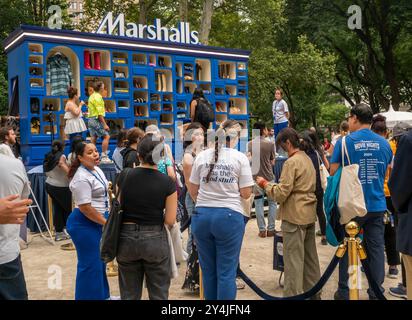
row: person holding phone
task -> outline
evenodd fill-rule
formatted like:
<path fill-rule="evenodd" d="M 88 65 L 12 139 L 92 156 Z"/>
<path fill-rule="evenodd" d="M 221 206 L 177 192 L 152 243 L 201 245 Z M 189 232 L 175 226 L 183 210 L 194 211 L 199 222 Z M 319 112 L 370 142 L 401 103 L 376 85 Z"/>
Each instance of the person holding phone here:
<path fill-rule="evenodd" d="M 76 136 L 81 136 L 85 139 L 85 132 L 88 130 L 84 122 L 81 107 L 86 104 L 82 100 L 79 105 L 77 103 L 79 99 L 78 89 L 73 87 L 69 87 L 67 91 L 69 98 L 65 106 L 65 113 L 64 118 L 66 121 L 64 130 L 65 134 L 69 136 L 71 143 Z"/>

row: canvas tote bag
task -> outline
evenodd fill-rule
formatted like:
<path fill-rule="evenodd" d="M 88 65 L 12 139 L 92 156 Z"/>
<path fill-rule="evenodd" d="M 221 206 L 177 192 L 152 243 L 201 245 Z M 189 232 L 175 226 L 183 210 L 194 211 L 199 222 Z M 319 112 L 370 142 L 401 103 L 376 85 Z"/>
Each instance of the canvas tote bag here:
<path fill-rule="evenodd" d="M 321 159 L 321 158 L 318 152 L 316 150 L 317 158 L 318 158 L 320 174 L 321 186 L 324 192 L 326 191 L 327 185 L 327 181 L 329 176 L 330 176 L 328 171 L 326 168 L 326 167 Z"/>
<path fill-rule="evenodd" d="M 364 195 L 361 183 L 358 176 L 359 168 L 359 164 L 351 164 L 346 145 L 346 137 L 342 137 L 342 170 L 339 191 L 338 207 L 340 214 L 340 222 L 342 225 L 346 224 L 354 218 L 358 216 L 361 217 L 366 215 L 367 211 L 364 198 Z M 345 166 L 344 160 L 345 154 L 349 165 Z"/>

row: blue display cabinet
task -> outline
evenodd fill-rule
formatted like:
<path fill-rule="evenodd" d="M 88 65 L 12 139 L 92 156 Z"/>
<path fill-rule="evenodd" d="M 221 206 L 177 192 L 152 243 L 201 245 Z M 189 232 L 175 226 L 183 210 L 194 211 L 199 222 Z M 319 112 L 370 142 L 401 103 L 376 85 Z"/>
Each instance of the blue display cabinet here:
<path fill-rule="evenodd" d="M 216 116 L 215 127 L 227 119 L 236 119 L 242 124 L 244 129 L 239 146 L 243 152 L 246 148 L 249 118 L 248 101 L 248 67 L 249 51 L 198 45 L 191 45 L 82 32 L 59 30 L 30 26 L 22 26 L 6 39 L 3 45 L 8 57 L 9 101 L 16 108 L 20 118 L 21 151 L 24 163 L 31 166 L 41 164 L 45 153 L 50 150 L 52 135 L 56 139 L 67 139 L 64 133 L 64 108 L 68 98 L 66 93 L 52 95 L 54 90 L 47 76 L 49 58 L 59 54 L 67 58 L 71 67 L 73 86 L 78 88 L 82 100 L 87 101 L 86 89 L 90 81 L 100 80 L 104 82 L 107 92 L 104 98 L 107 112 L 106 116 L 112 137 L 110 145 L 112 151 L 115 146 L 115 136 L 119 129 L 138 126 L 143 129 L 150 124 L 156 124 L 161 129 L 178 160 L 182 155 L 180 132 L 183 123 L 190 121 L 189 114 L 190 101 L 195 88 L 200 87 L 204 90 L 205 95 L 215 108 Z"/>

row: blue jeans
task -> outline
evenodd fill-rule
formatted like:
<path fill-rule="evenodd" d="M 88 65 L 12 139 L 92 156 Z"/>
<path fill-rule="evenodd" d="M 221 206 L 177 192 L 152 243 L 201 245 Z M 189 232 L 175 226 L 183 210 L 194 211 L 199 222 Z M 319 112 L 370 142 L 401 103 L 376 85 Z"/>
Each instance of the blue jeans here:
<path fill-rule="evenodd" d="M 264 201 L 265 191 L 261 188 L 257 186 L 256 189 L 257 190 L 259 194 L 255 196 L 254 202 L 255 204 L 255 210 L 257 222 L 259 230 L 260 231 L 266 231 L 266 225 L 264 215 Z M 268 198 L 269 209 L 268 216 L 268 226 L 267 230 L 270 231 L 274 231 L 275 229 L 275 222 L 277 206 L 275 201 Z M 256 196 L 260 196 L 260 198 L 256 199 Z"/>
<path fill-rule="evenodd" d="M 363 246 L 366 247 L 367 258 L 370 268 L 372 277 L 381 288 L 382 292 L 384 291 L 382 285 L 384 281 L 385 275 L 384 241 L 384 231 L 385 227 L 383 221 L 383 213 L 368 213 L 363 217 L 358 217 L 354 219 L 364 231 L 363 240 Z M 348 274 L 348 256 L 346 252 L 339 264 L 339 284 L 338 291 L 341 297 L 345 299 L 349 299 Z M 368 293 L 370 298 L 376 298 L 369 285 Z"/>
<path fill-rule="evenodd" d="M 195 204 L 189 193 L 189 192 L 186 193 L 185 202 L 186 209 L 190 218 L 191 217 L 195 208 Z M 191 227 L 189 224 L 188 231 L 188 235 L 187 248 L 186 252 L 190 255 L 192 251 L 192 236 Z"/>
<path fill-rule="evenodd" d="M 76 207 L 68 218 L 67 225 L 67 230 L 76 248 L 78 261 L 77 266 L 75 300 L 104 300 L 110 297 L 108 282 L 106 275 L 106 266 L 102 261 L 100 255 L 100 242 L 102 235 L 102 226 L 90 220 Z"/>
<path fill-rule="evenodd" d="M 240 252 L 245 229 L 245 221 L 244 217 L 241 213 L 225 208 L 197 207 L 192 216 L 192 231 L 197 247 L 199 255 L 199 260 L 202 270 L 205 298 L 208 300 L 235 300 L 237 291 L 236 284 L 237 267 L 238 269 Z"/>
<path fill-rule="evenodd" d="M 280 132 L 281 131 L 285 128 L 287 128 L 289 123 L 288 121 L 280 123 L 275 123 L 274 125 L 274 129 L 275 139 L 277 136 Z"/>
<path fill-rule="evenodd" d="M 28 300 L 28 296 L 25 279 L 22 266 L 21 259 L 20 255 L 14 260 L 4 264 L 0 264 L 0 300 Z"/>

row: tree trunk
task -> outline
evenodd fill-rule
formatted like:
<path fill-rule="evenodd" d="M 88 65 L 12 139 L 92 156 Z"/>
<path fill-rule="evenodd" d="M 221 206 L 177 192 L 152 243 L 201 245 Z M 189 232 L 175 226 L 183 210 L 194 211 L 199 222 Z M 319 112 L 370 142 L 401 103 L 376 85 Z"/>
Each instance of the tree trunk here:
<path fill-rule="evenodd" d="M 147 5 L 146 0 L 139 0 L 139 24 L 146 24 L 147 12 Z"/>
<path fill-rule="evenodd" d="M 203 11 L 202 15 L 200 31 L 199 40 L 201 44 L 207 45 L 209 40 L 209 35 L 211 27 L 211 23 L 213 11 L 213 6 L 214 0 L 204 0 L 203 5 Z"/>
<path fill-rule="evenodd" d="M 181 22 L 187 22 L 188 20 L 188 0 L 179 0 L 179 17 Z"/>

